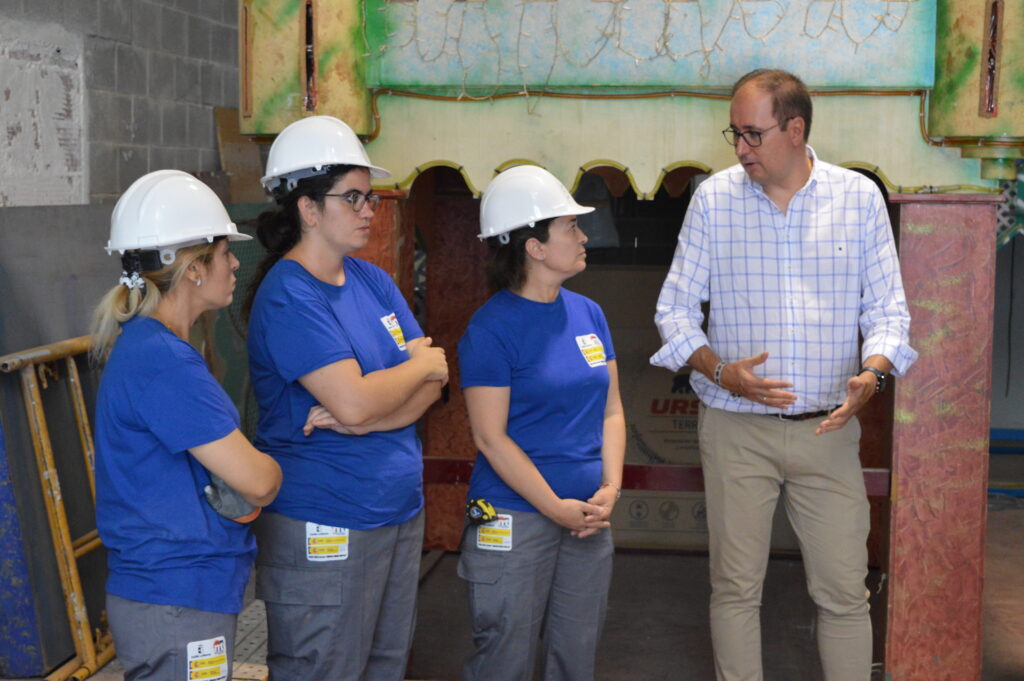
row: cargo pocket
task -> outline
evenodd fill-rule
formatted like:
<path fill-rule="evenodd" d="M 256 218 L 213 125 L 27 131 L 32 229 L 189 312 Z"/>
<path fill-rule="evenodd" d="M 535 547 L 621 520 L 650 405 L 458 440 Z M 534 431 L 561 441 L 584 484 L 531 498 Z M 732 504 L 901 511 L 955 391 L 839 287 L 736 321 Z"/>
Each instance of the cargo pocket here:
<path fill-rule="evenodd" d="M 293 605 L 339 606 L 344 604 L 346 588 L 351 588 L 345 583 L 352 581 L 345 578 L 344 571 L 337 569 L 312 569 L 261 565 L 256 568 L 255 589 L 256 598 L 269 602 Z"/>
<path fill-rule="evenodd" d="M 353 589 L 352 583 L 360 576 L 362 565 L 354 560 L 341 560 L 316 563 L 306 559 L 306 522 L 278 514 L 264 512 L 254 525 L 258 548 L 255 584 L 257 598 L 269 602 L 293 605 L 335 606 L 344 604 L 346 592 Z"/>
<path fill-rule="evenodd" d="M 474 633 L 478 636 L 486 632 L 494 632 L 498 630 L 506 604 L 506 586 L 501 579 L 504 569 L 505 555 L 463 551 L 457 569 L 458 576 L 467 582 L 469 602 Z"/>

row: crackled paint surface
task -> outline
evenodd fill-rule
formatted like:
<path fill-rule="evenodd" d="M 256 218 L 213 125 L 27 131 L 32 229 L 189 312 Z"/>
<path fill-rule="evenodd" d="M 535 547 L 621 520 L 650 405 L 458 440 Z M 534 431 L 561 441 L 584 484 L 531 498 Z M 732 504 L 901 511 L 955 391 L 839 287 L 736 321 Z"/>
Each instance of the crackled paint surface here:
<path fill-rule="evenodd" d="M 53 25 L 42 26 L 6 20 L 0 27 L 0 109 L 2 113 L 3 129 L 0 145 L 0 207 L 16 206 L 72 205 L 88 203 L 88 170 L 83 145 L 86 114 L 82 66 L 82 38 Z"/>
<path fill-rule="evenodd" d="M 756 67 L 774 65 L 799 71 L 808 83 L 817 87 L 929 87 L 933 81 L 935 0 L 896 1 L 872 0 L 763 2 L 739 0 L 698 0 L 667 2 L 612 2 L 589 0 L 451 2 L 447 0 L 418 0 L 410 2 L 366 1 L 374 84 L 384 87 L 528 88 L 557 87 L 728 87 L 741 75 Z"/>
<path fill-rule="evenodd" d="M 307 0 L 243 0 L 243 17 L 248 15 L 248 72 L 241 127 L 245 134 L 274 134 L 295 119 L 314 113 L 337 115 L 363 135 L 373 131 L 368 88 L 398 88 L 422 92 L 478 96 L 496 92 L 564 88 L 595 95 L 616 91 L 728 88 L 737 77 L 757 66 L 773 65 L 797 71 L 814 88 L 929 88 L 934 70 L 935 0 L 796 0 L 787 3 L 740 0 L 695 0 L 642 2 L 591 0 L 467 0 L 311 0 L 315 20 L 316 106 L 309 112 L 305 67 Z"/>

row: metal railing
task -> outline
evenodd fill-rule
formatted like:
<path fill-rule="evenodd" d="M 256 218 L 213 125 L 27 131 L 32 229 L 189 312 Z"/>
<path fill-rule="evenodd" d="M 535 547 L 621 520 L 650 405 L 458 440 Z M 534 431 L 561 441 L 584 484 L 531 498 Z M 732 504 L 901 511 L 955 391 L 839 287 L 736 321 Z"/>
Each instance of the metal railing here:
<path fill-rule="evenodd" d="M 90 347 L 90 336 L 82 336 L 0 357 L 0 371 L 7 373 L 19 372 L 26 413 L 48 521 L 61 581 L 68 620 L 76 655 L 45 677 L 47 681 L 64 681 L 68 679 L 86 679 L 114 657 L 114 646 L 110 633 L 99 628 L 93 631 L 88 616 L 77 560 L 103 545 L 95 529 L 72 539 L 41 394 L 51 381 L 60 380 L 59 365 L 64 364 L 79 439 L 85 462 L 90 492 L 95 503 L 94 449 L 92 433 L 75 356 L 86 354 Z"/>

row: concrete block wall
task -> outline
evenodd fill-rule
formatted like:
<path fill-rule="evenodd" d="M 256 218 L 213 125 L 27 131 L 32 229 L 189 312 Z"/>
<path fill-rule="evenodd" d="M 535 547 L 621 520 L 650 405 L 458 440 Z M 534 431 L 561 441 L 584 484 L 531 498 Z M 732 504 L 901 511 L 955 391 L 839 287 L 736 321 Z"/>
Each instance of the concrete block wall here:
<path fill-rule="evenodd" d="M 237 0 L 1 0 L 0 20 L 32 25 L 36 33 L 46 34 L 48 24 L 81 37 L 84 46 L 82 68 L 86 116 L 83 155 L 87 160 L 89 206 L 64 206 L 0 208 L 0 265 L 6 292 L 0 299 L 0 354 L 87 333 L 90 310 L 105 290 L 116 282 L 118 264 L 102 251 L 109 228 L 109 214 L 117 197 L 137 178 L 154 169 L 175 168 L 191 172 L 220 169 L 213 110 L 217 106 L 238 107 Z M 59 262 L 44 256 L 47 250 L 65 251 L 65 238 L 73 238 L 72 260 Z M 42 285 L 56 296 L 53 305 L 31 305 Z"/>
<path fill-rule="evenodd" d="M 86 0 L 84 4 L 92 9 L 79 25 L 85 32 L 85 81 L 90 133 L 89 150 L 91 175 L 90 192 L 94 197 L 115 197 L 142 173 L 170 166 L 187 171 L 215 170 L 219 167 L 212 110 L 214 106 L 238 106 L 237 3 L 233 0 L 137 0 L 130 2 L 111 0 Z M 37 13 L 35 0 L 22 0 L 26 14 Z"/>
<path fill-rule="evenodd" d="M 82 156 L 88 167 L 88 204 L 0 207 L 0 355 L 88 333 L 92 310 L 103 294 L 118 281 L 119 260 L 104 253 L 115 198 L 133 181 L 150 170 L 171 167 L 193 172 L 220 169 L 212 108 L 238 105 L 237 0 L 0 0 L 0 24 L 29 26 L 34 36 L 69 34 L 81 42 L 84 117 Z M 0 592 L 26 586 L 6 578 L 11 574 L 28 575 L 33 613 L 15 622 L 0 609 L 0 631 L 6 640 L 28 642 L 20 649 L 35 651 L 21 658 L 28 665 L 42 660 L 48 668 L 73 653 L 39 489 L 17 377 L 0 374 L 0 425 L 5 436 L 7 470 L 16 508 L 0 507 L 0 526 L 3 530 L 5 571 L 0 571 Z M 83 573 L 91 612 L 102 597 L 102 566 Z M 0 69 L 0 93 L 17 75 Z M 81 480 L 61 480 L 66 491 L 81 488 Z M 71 423 L 49 423 L 51 430 L 71 428 Z M 18 676 L 38 676 L 43 670 L 23 670 Z M 5 117 L 0 97 L 0 121 Z"/>

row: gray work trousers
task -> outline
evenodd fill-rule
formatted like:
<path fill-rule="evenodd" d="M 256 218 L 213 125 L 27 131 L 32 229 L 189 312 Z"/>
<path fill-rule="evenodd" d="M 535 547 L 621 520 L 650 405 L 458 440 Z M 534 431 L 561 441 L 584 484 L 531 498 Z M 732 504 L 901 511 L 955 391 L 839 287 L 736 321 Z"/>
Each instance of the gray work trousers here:
<path fill-rule="evenodd" d="M 423 532 L 423 512 L 405 523 L 368 530 L 348 530 L 347 555 L 344 559 L 316 561 L 308 558 L 307 522 L 265 512 L 254 525 L 259 547 L 256 576 L 256 596 L 266 602 L 268 629 L 268 664 L 270 681 L 402 681 L 415 627 L 416 601 Z"/>
<path fill-rule="evenodd" d="M 185 681 L 191 678 L 203 678 L 209 681 L 230 681 L 234 653 L 237 615 L 198 610 L 185 607 L 144 603 L 107 594 L 106 607 L 117 655 L 125 670 L 124 681 Z M 190 672 L 203 675 L 193 677 Z"/>
<path fill-rule="evenodd" d="M 530 681 L 533 677 L 539 644 L 544 681 L 593 681 L 597 647 L 605 618 L 612 567 L 613 547 L 610 529 L 583 539 L 572 536 L 569 531 L 538 513 L 497 509 L 499 514 L 512 516 L 511 548 L 507 551 L 481 549 L 478 545 L 478 527 L 467 528 L 457 574 L 467 581 L 475 651 L 463 667 L 463 681 Z"/>

